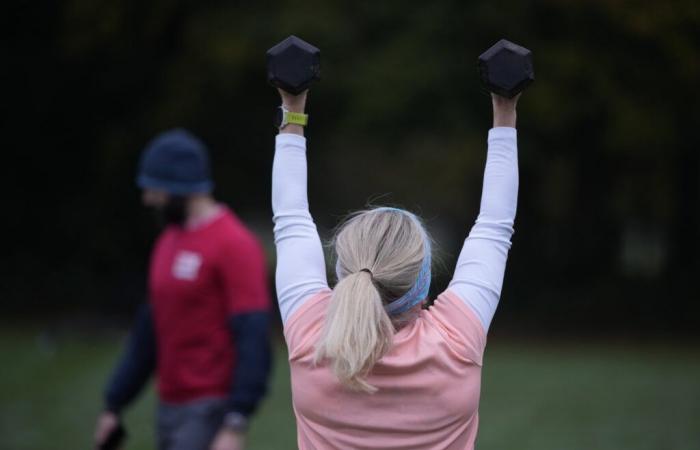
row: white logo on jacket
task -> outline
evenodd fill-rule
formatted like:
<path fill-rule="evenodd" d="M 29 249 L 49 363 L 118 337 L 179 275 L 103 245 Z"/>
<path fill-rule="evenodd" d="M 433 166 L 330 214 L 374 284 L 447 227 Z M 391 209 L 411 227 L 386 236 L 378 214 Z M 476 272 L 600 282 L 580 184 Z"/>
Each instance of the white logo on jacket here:
<path fill-rule="evenodd" d="M 186 280 L 191 281 L 196 279 L 202 263 L 202 258 L 200 254 L 194 252 L 182 250 L 176 256 L 172 268 L 172 274 L 174 278 L 181 280 Z"/>

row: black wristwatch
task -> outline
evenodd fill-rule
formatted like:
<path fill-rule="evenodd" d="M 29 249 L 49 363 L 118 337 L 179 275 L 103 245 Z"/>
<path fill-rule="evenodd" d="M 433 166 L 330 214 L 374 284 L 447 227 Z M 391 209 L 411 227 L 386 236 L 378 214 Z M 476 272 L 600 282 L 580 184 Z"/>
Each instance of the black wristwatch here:
<path fill-rule="evenodd" d="M 230 430 L 238 433 L 242 433 L 247 431 L 249 425 L 247 417 L 242 414 L 238 412 L 228 412 L 224 417 L 222 425 L 226 428 Z"/>

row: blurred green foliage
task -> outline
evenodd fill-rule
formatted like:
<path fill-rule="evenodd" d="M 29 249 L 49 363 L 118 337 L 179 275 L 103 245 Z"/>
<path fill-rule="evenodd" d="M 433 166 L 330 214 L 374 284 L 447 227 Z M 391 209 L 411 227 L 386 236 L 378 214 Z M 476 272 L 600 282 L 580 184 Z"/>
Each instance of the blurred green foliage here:
<path fill-rule="evenodd" d="M 597 0 L 382 2 L 273 1 L 269 2 L 68 0 L 61 2 L 20 2 L 11 7 L 4 45 L 6 58 L 5 111 L 7 210 L 13 236 L 1 259 L 4 276 L 0 296 L 16 310 L 126 310 L 142 299 L 147 255 L 154 231 L 140 207 L 133 181 L 137 156 L 149 138 L 165 128 L 184 125 L 203 137 L 212 149 L 218 197 L 234 206 L 271 248 L 269 189 L 273 139 L 272 112 L 278 101 L 265 81 L 264 50 L 292 32 L 322 48 L 322 78 L 310 94 L 310 193 L 312 210 L 324 234 L 346 212 L 362 207 L 369 199 L 400 204 L 423 213 L 441 245 L 445 267 L 435 286 L 443 288 L 465 233 L 477 214 L 490 110 L 489 98 L 480 88 L 475 68 L 476 56 L 502 36 L 533 49 L 537 82 L 522 97 L 519 113 L 521 192 L 517 228 L 498 327 L 571 330 L 625 328 L 696 331 L 698 308 L 700 165 L 697 126 L 700 121 L 700 3 L 692 0 L 646 1 Z M 605 307 L 607 320 L 597 313 Z"/>

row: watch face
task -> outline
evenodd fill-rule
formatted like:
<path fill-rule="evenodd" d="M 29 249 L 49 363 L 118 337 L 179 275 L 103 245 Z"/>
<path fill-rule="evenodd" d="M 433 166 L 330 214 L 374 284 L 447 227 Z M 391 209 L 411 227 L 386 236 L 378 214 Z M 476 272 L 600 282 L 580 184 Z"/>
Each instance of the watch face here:
<path fill-rule="evenodd" d="M 224 419 L 224 425 L 229 428 L 235 431 L 245 431 L 248 426 L 248 421 L 246 417 L 238 413 L 233 412 L 226 415 Z"/>
<path fill-rule="evenodd" d="M 280 128 L 282 124 L 284 111 L 279 106 L 275 111 L 273 117 L 273 124 L 276 128 Z"/>

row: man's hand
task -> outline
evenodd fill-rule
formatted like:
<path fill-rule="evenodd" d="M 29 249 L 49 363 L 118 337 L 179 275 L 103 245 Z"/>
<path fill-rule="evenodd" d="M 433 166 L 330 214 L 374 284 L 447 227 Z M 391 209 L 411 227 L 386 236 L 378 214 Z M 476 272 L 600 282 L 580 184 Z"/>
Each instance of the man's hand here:
<path fill-rule="evenodd" d="M 98 418 L 95 430 L 94 437 L 95 448 L 99 449 L 104 443 L 110 434 L 119 426 L 120 420 L 117 415 L 109 411 L 103 411 Z"/>
<path fill-rule="evenodd" d="M 245 434 L 242 433 L 238 433 L 226 428 L 222 428 L 217 434 L 210 448 L 212 450 L 243 450 L 245 446 Z"/>
<path fill-rule="evenodd" d="M 491 93 L 493 109 L 493 127 L 510 127 L 515 128 L 517 116 L 516 111 L 516 106 L 521 94 L 516 95 L 514 98 L 510 99 Z"/>

